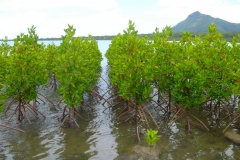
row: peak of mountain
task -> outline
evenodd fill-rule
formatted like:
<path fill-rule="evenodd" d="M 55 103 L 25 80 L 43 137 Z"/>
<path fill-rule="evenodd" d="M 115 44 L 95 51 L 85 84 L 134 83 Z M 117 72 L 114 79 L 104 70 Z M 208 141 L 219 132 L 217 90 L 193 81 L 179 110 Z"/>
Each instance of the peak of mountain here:
<path fill-rule="evenodd" d="M 187 17 L 189 18 L 195 18 L 202 15 L 199 11 L 196 11 L 194 12 Z"/>
<path fill-rule="evenodd" d="M 220 32 L 240 32 L 240 23 L 231 23 L 219 18 L 215 18 L 209 15 L 207 15 L 203 14 L 198 11 L 196 11 L 192 13 L 183 21 L 182 21 L 172 28 L 174 33 L 179 32 L 183 32 L 187 31 L 192 32 L 204 33 L 208 32 L 208 26 L 214 23 L 217 25 L 219 33 Z"/>

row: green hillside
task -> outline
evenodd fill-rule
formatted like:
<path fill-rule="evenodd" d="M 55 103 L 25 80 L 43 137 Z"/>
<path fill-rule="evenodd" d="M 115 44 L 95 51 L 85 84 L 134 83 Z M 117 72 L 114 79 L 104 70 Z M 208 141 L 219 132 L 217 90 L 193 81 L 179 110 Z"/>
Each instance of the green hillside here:
<path fill-rule="evenodd" d="M 214 23 L 217 25 L 219 33 L 220 32 L 240 32 L 240 23 L 231 23 L 221 19 L 212 17 L 209 15 L 202 14 L 198 11 L 196 11 L 188 16 L 184 21 L 182 21 L 172 28 L 174 33 L 179 32 L 183 32 L 185 31 L 202 33 L 208 31 L 208 26 L 213 23 Z"/>

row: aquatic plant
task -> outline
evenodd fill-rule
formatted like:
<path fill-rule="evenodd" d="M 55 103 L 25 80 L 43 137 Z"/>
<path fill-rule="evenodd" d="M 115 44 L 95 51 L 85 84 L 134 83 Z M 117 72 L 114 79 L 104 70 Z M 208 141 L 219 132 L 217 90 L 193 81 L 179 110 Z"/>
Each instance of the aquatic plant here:
<path fill-rule="evenodd" d="M 156 143 L 159 139 L 157 135 L 158 131 L 157 130 L 149 129 L 148 129 L 146 134 L 145 135 L 146 140 L 148 144 L 150 147 L 150 154 L 151 152 L 152 147 L 156 144 Z"/>
<path fill-rule="evenodd" d="M 72 26 L 68 24 L 68 28 L 64 30 L 66 35 L 62 36 L 62 42 L 59 47 L 59 54 L 60 54 L 57 58 L 57 64 L 55 70 L 56 77 L 59 83 L 58 93 L 62 98 L 63 101 L 66 105 L 64 109 L 63 116 L 61 120 L 63 125 L 66 121 L 69 126 L 72 121 L 78 126 L 75 120 L 74 115 L 76 115 L 81 118 L 82 118 L 76 109 L 76 108 L 82 104 L 83 98 L 83 94 L 91 91 L 94 85 L 98 80 L 101 69 L 100 63 L 102 58 L 96 40 L 89 36 L 85 39 L 78 37 L 74 37 L 76 29 Z"/>
<path fill-rule="evenodd" d="M 149 120 L 154 122 L 156 126 L 158 126 L 155 120 L 149 110 L 144 103 L 146 100 L 151 99 L 151 94 L 154 89 L 150 86 L 153 84 L 154 72 L 153 74 L 154 66 L 152 65 L 153 57 L 153 50 L 152 43 L 149 38 L 145 37 L 138 37 L 138 32 L 135 28 L 135 24 L 130 20 L 128 24 L 128 28 L 122 32 L 124 34 L 118 34 L 112 41 L 109 48 L 106 53 L 106 57 L 108 58 L 108 63 L 110 67 L 109 75 L 111 84 L 116 88 L 118 94 L 123 101 L 126 101 L 126 105 L 120 113 L 117 119 L 130 114 L 125 121 L 133 120 L 137 126 L 138 129 L 138 125 L 139 119 L 145 125 L 150 128 Z"/>
<path fill-rule="evenodd" d="M 4 89 L 4 99 L 12 98 L 12 100 L 6 108 L 5 113 L 12 107 L 14 103 L 18 103 L 14 113 L 12 115 L 9 120 L 11 119 L 14 114 L 17 114 L 17 122 L 21 122 L 25 117 L 31 125 L 31 122 L 26 112 L 27 110 L 36 117 L 38 113 L 42 114 L 35 106 L 30 104 L 29 102 L 35 100 L 37 97 L 37 87 L 43 84 L 46 84 L 47 80 L 47 73 L 45 69 L 45 65 L 42 59 L 44 48 L 42 44 L 37 43 L 38 39 L 38 35 L 36 33 L 36 29 L 33 25 L 32 27 L 28 29 L 28 34 L 21 33 L 18 37 L 14 39 L 14 44 L 11 49 L 8 53 L 6 58 L 5 76 L 3 81 Z"/>

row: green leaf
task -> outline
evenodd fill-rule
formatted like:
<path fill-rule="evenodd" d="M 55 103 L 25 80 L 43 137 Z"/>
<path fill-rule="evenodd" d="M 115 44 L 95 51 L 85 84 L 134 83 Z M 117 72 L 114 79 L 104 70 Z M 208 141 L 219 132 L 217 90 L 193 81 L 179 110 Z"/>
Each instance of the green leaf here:
<path fill-rule="evenodd" d="M 145 137 L 147 141 L 148 145 L 152 146 L 156 145 L 155 144 L 159 139 L 157 135 L 158 131 L 151 129 L 147 130 L 147 133 L 145 135 Z"/>

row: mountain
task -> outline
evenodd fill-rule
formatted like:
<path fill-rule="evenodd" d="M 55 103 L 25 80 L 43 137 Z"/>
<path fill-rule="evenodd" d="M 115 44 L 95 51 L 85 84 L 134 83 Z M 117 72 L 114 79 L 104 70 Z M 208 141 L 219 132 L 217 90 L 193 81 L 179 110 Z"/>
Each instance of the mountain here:
<path fill-rule="evenodd" d="M 217 25 L 219 33 L 220 32 L 240 32 L 240 23 L 231 23 L 221 19 L 212 17 L 209 15 L 202 14 L 198 11 L 196 11 L 188 16 L 184 21 L 182 21 L 172 28 L 174 33 L 179 32 L 183 32 L 185 31 L 202 33 L 203 32 L 208 32 L 208 26 L 214 23 Z"/>

